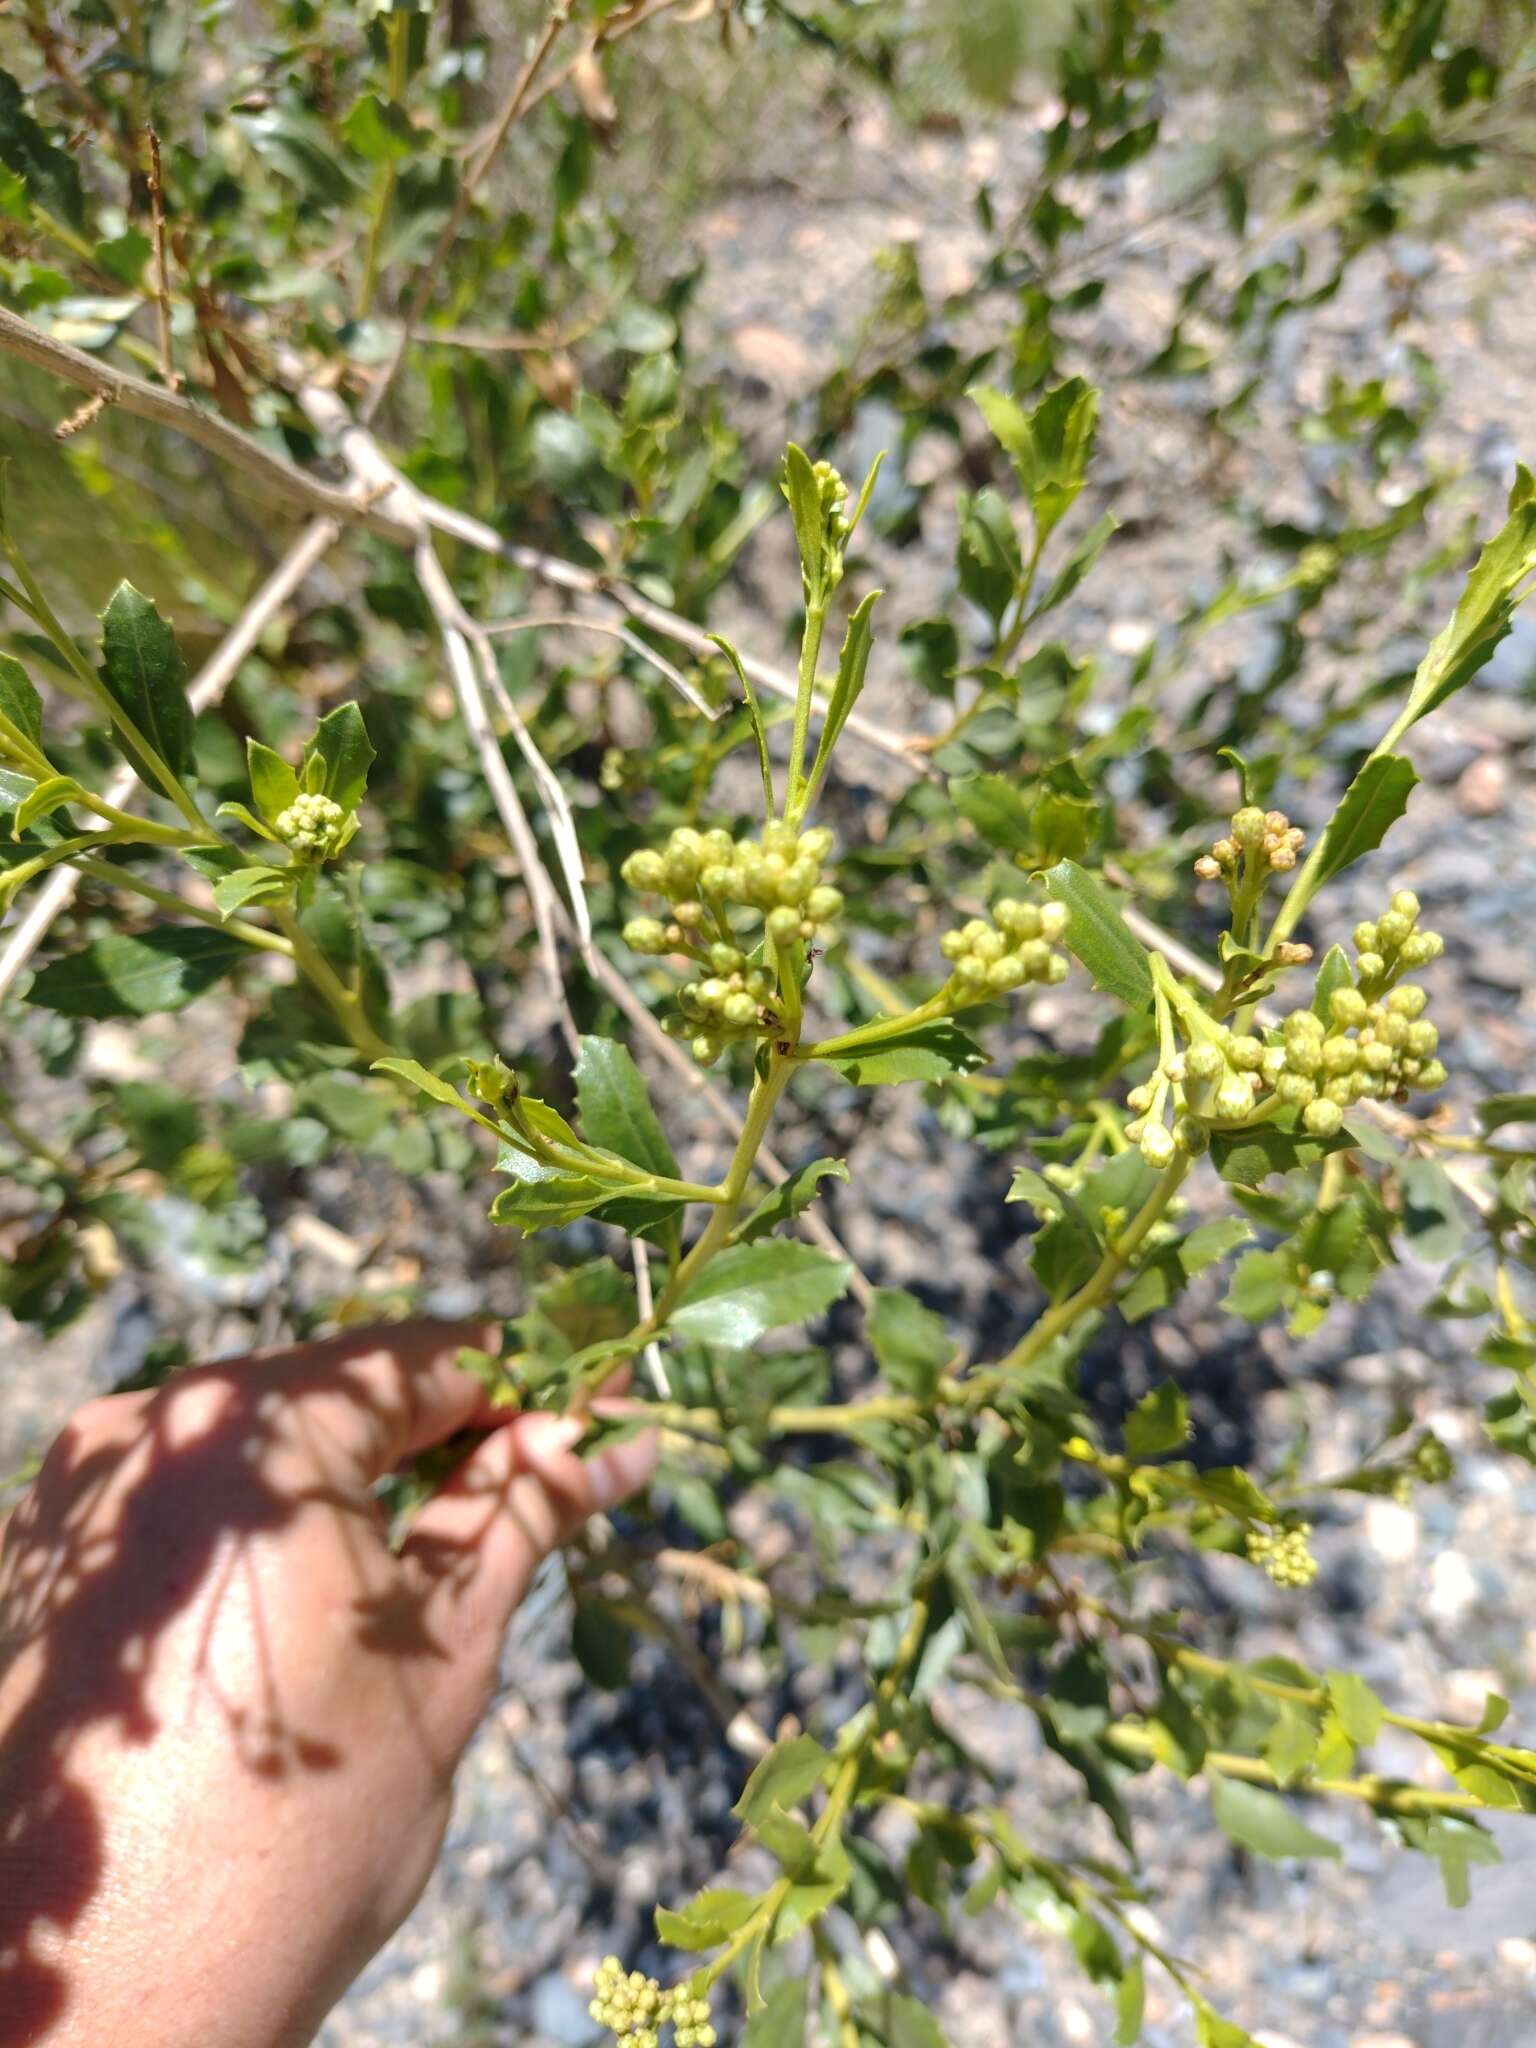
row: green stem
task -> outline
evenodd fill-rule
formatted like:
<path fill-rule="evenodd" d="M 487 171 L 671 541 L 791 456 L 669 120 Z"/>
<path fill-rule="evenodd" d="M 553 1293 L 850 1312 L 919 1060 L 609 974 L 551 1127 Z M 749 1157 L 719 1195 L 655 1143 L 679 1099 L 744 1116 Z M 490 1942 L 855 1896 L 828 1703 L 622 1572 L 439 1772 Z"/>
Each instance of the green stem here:
<path fill-rule="evenodd" d="M 107 862 L 81 858 L 73 863 L 82 877 L 108 887 L 122 889 L 141 896 L 162 908 L 227 933 L 251 947 L 293 958 L 295 950 L 288 940 L 238 918 L 226 919 L 144 879 L 133 871 Z"/>
<path fill-rule="evenodd" d="M 824 598 L 817 604 L 808 603 L 802 639 L 791 742 L 785 814 L 786 822 L 798 826 L 805 801 L 805 759 L 819 655 L 825 626 L 826 603 Z"/>
<path fill-rule="evenodd" d="M 1160 1220 L 1190 1170 L 1193 1161 L 1181 1155 L 1163 1171 L 1149 1196 L 1125 1230 L 1105 1251 L 1096 1270 L 1079 1290 L 1041 1316 L 996 1369 L 968 1385 L 991 1389 L 1032 1364 L 1044 1349 L 1078 1320 L 1102 1305 L 1154 1225 Z"/>
<path fill-rule="evenodd" d="M 383 234 L 398 183 L 397 161 L 391 157 L 386 161 L 371 213 L 365 248 L 364 265 L 356 302 L 356 319 L 363 320 L 369 312 L 377 283 Z M 386 19 L 389 65 L 389 90 L 391 101 L 398 106 L 403 99 L 407 83 L 408 37 L 409 14 L 391 13 Z"/>
<path fill-rule="evenodd" d="M 57 617 L 4 524 L 0 522 L 0 545 L 23 585 L 25 608 L 48 636 L 78 682 L 86 699 L 102 713 L 125 741 L 141 779 L 158 784 L 166 797 L 183 813 L 195 836 L 193 844 L 217 844 L 221 835 L 210 825 L 181 781 L 80 654 L 78 647 Z"/>
<path fill-rule="evenodd" d="M 719 1189 L 719 1200 L 710 1221 L 694 1247 L 673 1272 L 640 1336 L 643 1343 L 657 1333 L 692 1281 L 724 1245 L 734 1227 L 756 1158 L 779 1098 L 793 1070 L 793 1061 L 772 1051 L 767 1072 L 755 1081 L 741 1135 L 725 1178 Z"/>
<path fill-rule="evenodd" d="M 273 905 L 271 913 L 287 941 L 296 966 L 324 1000 L 354 1047 L 369 1061 L 390 1057 L 394 1048 L 376 1032 L 366 1016 L 360 993 L 347 987 L 305 931 L 296 914 L 286 905 Z"/>
<path fill-rule="evenodd" d="M 1204 1771 L 1306 1796 L 1348 1797 L 1363 1800 L 1379 1813 L 1419 1814 L 1478 1809 L 1484 1804 L 1473 1794 L 1408 1785 L 1372 1773 L 1356 1778 L 1301 1778 L 1294 1781 L 1282 1780 L 1263 1760 L 1227 1752 L 1206 1752 L 1201 1766 Z M 1151 1732 L 1132 1722 L 1115 1722 L 1105 1730 L 1101 1740 L 1130 1755 L 1158 1758 L 1160 1745 Z"/>
<path fill-rule="evenodd" d="M 75 1178 L 76 1170 L 68 1160 L 30 1132 L 14 1117 L 8 1097 L 0 1092 L 0 1126 L 24 1152 L 46 1166 L 59 1178 L 68 1181 Z"/>
<path fill-rule="evenodd" d="M 950 1005 L 949 996 L 943 990 L 922 1005 L 898 1016 L 873 1020 L 851 1031 L 797 1049 L 791 1057 L 797 1060 L 806 1061 L 857 1050 L 903 1034 L 921 1023 L 949 1014 Z"/>

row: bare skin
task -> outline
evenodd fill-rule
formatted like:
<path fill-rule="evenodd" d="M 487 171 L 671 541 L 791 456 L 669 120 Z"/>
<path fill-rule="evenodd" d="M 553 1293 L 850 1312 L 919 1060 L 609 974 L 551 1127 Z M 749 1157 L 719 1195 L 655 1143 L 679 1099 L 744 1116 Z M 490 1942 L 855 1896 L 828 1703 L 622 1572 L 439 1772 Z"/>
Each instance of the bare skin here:
<path fill-rule="evenodd" d="M 570 1448 L 580 1426 L 542 1415 L 506 1421 L 453 1361 L 459 1346 L 495 1341 L 481 1328 L 420 1324 L 354 1335 L 189 1372 L 159 1391 L 98 1399 L 74 1416 L 5 1528 L 0 1551 L 0 2048 L 210 2048 L 297 2048 L 417 1900 L 443 1843 L 456 1765 L 492 1694 L 501 1635 L 543 1556 L 648 1479 L 656 1455 L 650 1439 L 623 1442 L 582 1461 Z M 392 1551 L 369 1484 L 415 1452 L 473 1426 L 491 1429 Z"/>

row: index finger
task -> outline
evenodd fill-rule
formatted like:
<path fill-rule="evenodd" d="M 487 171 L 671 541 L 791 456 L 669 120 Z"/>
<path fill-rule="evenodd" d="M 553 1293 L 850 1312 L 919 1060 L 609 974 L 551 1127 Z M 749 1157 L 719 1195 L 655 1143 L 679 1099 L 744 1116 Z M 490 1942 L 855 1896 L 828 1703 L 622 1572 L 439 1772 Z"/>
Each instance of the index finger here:
<path fill-rule="evenodd" d="M 358 1330 L 225 1363 L 218 1370 L 234 1369 L 301 1405 L 306 1418 L 322 1427 L 366 1480 L 376 1479 L 411 1455 L 466 1428 L 493 1425 L 507 1419 L 480 1381 L 455 1363 L 465 1347 L 495 1353 L 500 1345 L 500 1329 L 495 1323 L 415 1320 L 397 1325 Z"/>

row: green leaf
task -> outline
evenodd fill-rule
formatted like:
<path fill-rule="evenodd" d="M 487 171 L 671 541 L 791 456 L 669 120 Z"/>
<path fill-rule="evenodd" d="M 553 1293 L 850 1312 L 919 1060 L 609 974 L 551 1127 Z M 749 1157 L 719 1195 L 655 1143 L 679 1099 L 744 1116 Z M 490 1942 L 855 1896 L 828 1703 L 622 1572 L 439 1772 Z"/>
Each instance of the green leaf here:
<path fill-rule="evenodd" d="M 672 1313 L 669 1327 L 678 1334 L 700 1341 L 735 1348 L 747 1348 L 770 1328 L 801 1322 L 823 1310 L 847 1290 L 851 1267 L 793 1240 L 767 1239 L 728 1248 L 707 1265 Z"/>
<path fill-rule="evenodd" d="M 768 1235 L 781 1224 L 790 1221 L 805 1211 L 816 1197 L 821 1182 L 829 1177 L 847 1182 L 850 1177 L 846 1162 L 832 1158 L 818 1158 L 799 1168 L 765 1197 L 739 1227 L 736 1234 L 739 1242 L 752 1243 Z"/>
<path fill-rule="evenodd" d="M 942 1081 L 956 1074 L 967 1074 L 987 1064 L 989 1055 L 951 1021 L 940 1018 L 885 1037 L 868 1046 L 817 1054 L 818 1058 L 856 1085 L 871 1086 L 920 1081 Z"/>
<path fill-rule="evenodd" d="M 1043 877 L 1050 895 L 1067 908 L 1069 915 L 1064 941 L 1088 971 L 1096 985 L 1138 1011 L 1150 1011 L 1153 1000 L 1152 976 L 1146 951 L 1130 933 L 1104 884 L 1069 859 L 1049 869 Z"/>
<path fill-rule="evenodd" d="M 276 835 L 244 804 L 234 801 L 225 801 L 218 805 L 216 814 L 218 818 L 232 817 L 238 820 L 257 836 L 269 843 L 281 844 Z"/>
<path fill-rule="evenodd" d="M 991 431 L 1007 453 L 1031 505 L 1038 544 L 1043 542 L 1080 494 L 1097 433 L 1098 393 L 1081 378 L 1074 378 L 1055 388 L 1029 413 L 1000 391 L 980 384 L 967 393 L 981 411 Z"/>
<path fill-rule="evenodd" d="M 405 1082 L 437 1102 L 454 1108 L 477 1122 L 487 1123 L 488 1119 L 476 1105 L 470 1102 L 449 1082 L 413 1059 L 389 1057 L 373 1062 L 371 1071 L 389 1074 Z"/>
<path fill-rule="evenodd" d="M 732 1811 L 745 1825 L 755 1827 L 775 1807 L 787 1812 L 801 1802 L 822 1779 L 832 1759 L 812 1735 L 803 1734 L 777 1742 L 757 1763 Z"/>
<path fill-rule="evenodd" d="M 63 806 L 78 800 L 86 793 L 75 778 L 65 775 L 54 775 L 36 783 L 16 807 L 11 835 L 13 840 L 19 840 L 30 825 L 41 817 L 47 817 Z"/>
<path fill-rule="evenodd" d="M 1133 2048 L 1141 2035 L 1145 2006 L 1145 1975 L 1141 1958 L 1135 1957 L 1127 1965 L 1121 1978 L 1116 2000 L 1117 2025 L 1114 2040 L 1117 2048 Z"/>
<path fill-rule="evenodd" d="M 1239 1262 L 1223 1306 L 1228 1311 L 1254 1323 L 1265 1321 L 1291 1302 L 1298 1287 L 1297 1266 L 1295 1255 L 1280 1251 L 1251 1251 Z"/>
<path fill-rule="evenodd" d="M 239 868 L 220 878 L 213 888 L 214 903 L 224 918 L 251 904 L 273 900 L 287 892 L 294 883 L 293 870 L 261 865 L 253 865 Z"/>
<path fill-rule="evenodd" d="M 818 789 L 831 755 L 864 686 L 872 643 L 871 611 L 883 592 L 874 589 L 863 599 L 849 619 L 809 781 L 809 789 L 813 795 Z"/>
<path fill-rule="evenodd" d="M 1178 1243 L 1159 1249 L 1148 1259 L 1118 1303 L 1124 1319 L 1132 1323 L 1168 1305 L 1193 1277 L 1251 1238 L 1251 1226 L 1238 1218 L 1218 1218 L 1193 1230 Z"/>
<path fill-rule="evenodd" d="M 1222 1178 L 1239 1186 L 1257 1187 L 1269 1176 L 1312 1164 L 1335 1151 L 1351 1149 L 1352 1141 L 1345 1131 L 1327 1140 L 1307 1135 L 1293 1112 L 1288 1118 L 1282 1115 L 1246 1130 L 1212 1133 L 1211 1159 Z"/>
<path fill-rule="evenodd" d="M 12 656 L 0 654 L 0 758 L 8 758 L 23 766 L 40 767 L 45 764 L 42 754 L 42 705 L 40 695 L 19 663 Z"/>
<path fill-rule="evenodd" d="M 1213 1814 L 1227 1835 L 1240 1845 L 1269 1859 L 1302 1858 L 1340 1858 L 1339 1846 L 1310 1830 L 1280 1795 L 1244 1781 L 1212 1773 L 1209 1780 L 1209 1797 Z"/>
<path fill-rule="evenodd" d="M 185 668 L 173 631 L 151 602 L 126 581 L 119 585 L 102 617 L 102 680 L 107 691 L 142 738 L 180 781 L 194 774 L 192 714 L 185 693 Z"/>
<path fill-rule="evenodd" d="M 739 1890 L 721 1887 L 706 1889 L 681 1910 L 673 1911 L 659 1905 L 654 1912 L 658 1938 L 671 1947 L 691 1951 L 703 1950 L 721 1945 L 748 1920 L 758 1905 L 757 1899 Z"/>
<path fill-rule="evenodd" d="M 1335 875 L 1381 843 L 1388 829 L 1405 811 L 1409 797 L 1419 778 L 1411 762 L 1405 757 L 1388 754 L 1370 758 L 1353 780 L 1318 842 L 1317 865 L 1308 876 L 1303 906 Z"/>
<path fill-rule="evenodd" d="M 577 1600 L 573 1619 L 571 1647 L 573 1655 L 582 1672 L 592 1684 L 603 1690 L 621 1690 L 628 1682 L 633 1645 L 633 1633 L 623 1616 L 608 1602 L 597 1597 L 583 1596 Z"/>
<path fill-rule="evenodd" d="M 0 164 L 23 181 L 30 199 L 39 208 L 78 231 L 86 227 L 84 192 L 75 159 L 52 141 L 27 110 L 20 86 L 8 72 L 0 69 Z"/>
<path fill-rule="evenodd" d="M 806 2011 L 810 1979 L 807 1973 L 801 1973 L 778 1984 L 768 1996 L 765 2004 L 748 2022 L 740 2038 L 740 2048 L 803 2048 L 806 2025 Z"/>
<path fill-rule="evenodd" d="M 870 2041 L 882 2048 L 949 2048 L 946 2039 L 933 2014 L 915 1998 L 886 1988 L 876 1995 L 859 2000 L 855 2008 L 855 2015 L 862 2030 L 861 2041 Z"/>
<path fill-rule="evenodd" d="M 1536 1094 L 1501 1094 L 1486 1098 L 1477 1108 L 1476 1113 L 1480 1124 L 1486 1133 L 1511 1124 L 1536 1124 Z"/>
<path fill-rule="evenodd" d="M 414 154 L 421 147 L 421 140 L 404 109 L 394 102 L 369 92 L 356 101 L 340 124 L 343 138 L 356 153 L 371 162 L 398 162 Z"/>
<path fill-rule="evenodd" d="M 754 735 L 765 802 L 765 815 L 772 817 L 776 811 L 771 764 L 766 728 L 758 698 L 739 655 L 733 645 L 719 634 L 711 633 L 707 637 L 721 649 L 734 669 L 743 691 Z"/>
<path fill-rule="evenodd" d="M 976 774 L 950 780 L 949 789 L 955 807 L 987 844 L 1002 851 L 1030 853 L 1035 845 L 1032 802 L 1014 780 L 999 774 Z"/>
<path fill-rule="evenodd" d="M 1313 1766 L 1318 1751 L 1319 1727 L 1315 1717 L 1293 1703 L 1286 1702 L 1281 1707 L 1262 1745 L 1262 1756 L 1282 1785 L 1288 1785 Z"/>
<path fill-rule="evenodd" d="M 542 1229 L 562 1227 L 614 1198 L 615 1190 L 612 1181 L 600 1181 L 504 1145 L 498 1159 L 498 1168 L 510 1176 L 512 1184 L 496 1194 L 488 1213 L 492 1222 L 519 1228 L 525 1236 Z"/>
<path fill-rule="evenodd" d="M 247 740 L 247 764 L 250 789 L 257 810 L 269 825 L 290 807 L 300 792 L 299 778 L 293 767 L 271 748 L 252 738 Z"/>
<path fill-rule="evenodd" d="M 1315 983 L 1311 1009 L 1326 1024 L 1331 1022 L 1330 1000 L 1334 992 L 1340 988 L 1353 985 L 1353 973 L 1346 953 L 1340 945 L 1334 944 L 1329 949 L 1320 965 Z"/>
<path fill-rule="evenodd" d="M 320 721 L 302 756 L 299 779 L 305 792 L 328 796 L 346 811 L 355 810 L 366 791 L 369 767 L 376 757 L 357 704 L 348 702 L 336 708 Z"/>
<path fill-rule="evenodd" d="M 1035 622 L 1063 603 L 1073 594 L 1093 568 L 1109 541 L 1119 529 L 1119 521 L 1113 514 L 1105 513 L 1095 523 L 1073 549 L 1052 579 L 1045 592 L 1029 611 L 1029 624 Z"/>
<path fill-rule="evenodd" d="M 986 488 L 970 498 L 961 498 L 957 570 L 962 593 L 987 614 L 996 628 L 1018 592 L 1025 571 L 1011 512 L 996 492 Z"/>
<path fill-rule="evenodd" d="M 1432 643 L 1419 666 L 1406 707 L 1408 723 L 1416 723 L 1446 701 L 1484 665 L 1510 629 L 1514 612 L 1523 594 L 1519 587 L 1536 566 L 1536 499 L 1523 491 L 1518 479 L 1505 526 L 1482 548 L 1450 621 Z"/>
<path fill-rule="evenodd" d="M 1382 1703 L 1370 1686 L 1356 1674 L 1338 1671 L 1327 1671 L 1325 1680 L 1333 1708 L 1351 1741 L 1361 1748 L 1370 1746 L 1380 1733 L 1384 1712 Z"/>
<path fill-rule="evenodd" d="M 575 1073 L 575 1090 L 582 1132 L 587 1142 L 664 1178 L 678 1178 L 679 1166 L 653 1109 L 644 1080 L 629 1052 L 614 1041 L 595 1036 L 582 1036 Z"/>
<path fill-rule="evenodd" d="M 1127 1419 L 1124 1432 L 1126 1452 L 1134 1460 L 1144 1460 L 1162 1456 L 1184 1443 L 1190 1435 L 1189 1403 L 1183 1393 L 1170 1379 L 1142 1398 Z"/>
<path fill-rule="evenodd" d="M 795 530 L 805 592 L 808 602 L 814 605 L 824 600 L 826 585 L 826 536 L 820 491 L 810 459 L 797 444 L 790 443 L 786 450 L 781 484 L 789 505 Z"/>
<path fill-rule="evenodd" d="M 942 1318 L 904 1290 L 884 1286 L 876 1289 L 866 1317 L 866 1330 L 877 1364 L 894 1389 L 924 1401 L 932 1396 L 946 1367 L 954 1360 L 958 1349 Z"/>
<path fill-rule="evenodd" d="M 50 963 L 34 980 L 28 998 L 34 1005 L 69 1017 L 139 1017 L 183 1008 L 233 969 L 249 950 L 237 937 L 201 926 L 195 929 L 161 928 L 140 936 L 113 933 L 97 939 L 81 950 Z"/>

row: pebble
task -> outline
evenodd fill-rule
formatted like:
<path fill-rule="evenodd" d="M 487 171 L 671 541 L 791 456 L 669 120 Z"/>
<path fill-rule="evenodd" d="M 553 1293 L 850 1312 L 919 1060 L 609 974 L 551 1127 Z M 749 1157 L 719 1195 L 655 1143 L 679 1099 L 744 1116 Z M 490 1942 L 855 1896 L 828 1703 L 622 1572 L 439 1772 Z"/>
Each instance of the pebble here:
<path fill-rule="evenodd" d="M 604 2031 L 588 2012 L 588 2001 L 559 1970 L 553 1970 L 539 1978 L 532 1988 L 530 2001 L 533 2030 L 558 2048 L 590 2048 L 602 2038 Z"/>
<path fill-rule="evenodd" d="M 1420 1538 L 1419 1519 L 1411 1509 L 1393 1501 L 1378 1498 L 1369 1500 L 1364 1519 L 1366 1540 L 1379 1556 L 1393 1563 L 1405 1562 L 1416 1554 Z"/>
<path fill-rule="evenodd" d="M 1461 1621 L 1477 1603 L 1479 1592 L 1478 1580 L 1468 1559 L 1458 1551 L 1448 1550 L 1436 1557 L 1431 1567 L 1428 1609 L 1438 1619 L 1451 1623 Z"/>
<path fill-rule="evenodd" d="M 1462 810 L 1471 816 L 1492 816 L 1503 809 L 1509 793 L 1509 771 L 1503 755 L 1489 753 L 1479 756 L 1461 774 L 1456 784 L 1456 798 Z"/>

